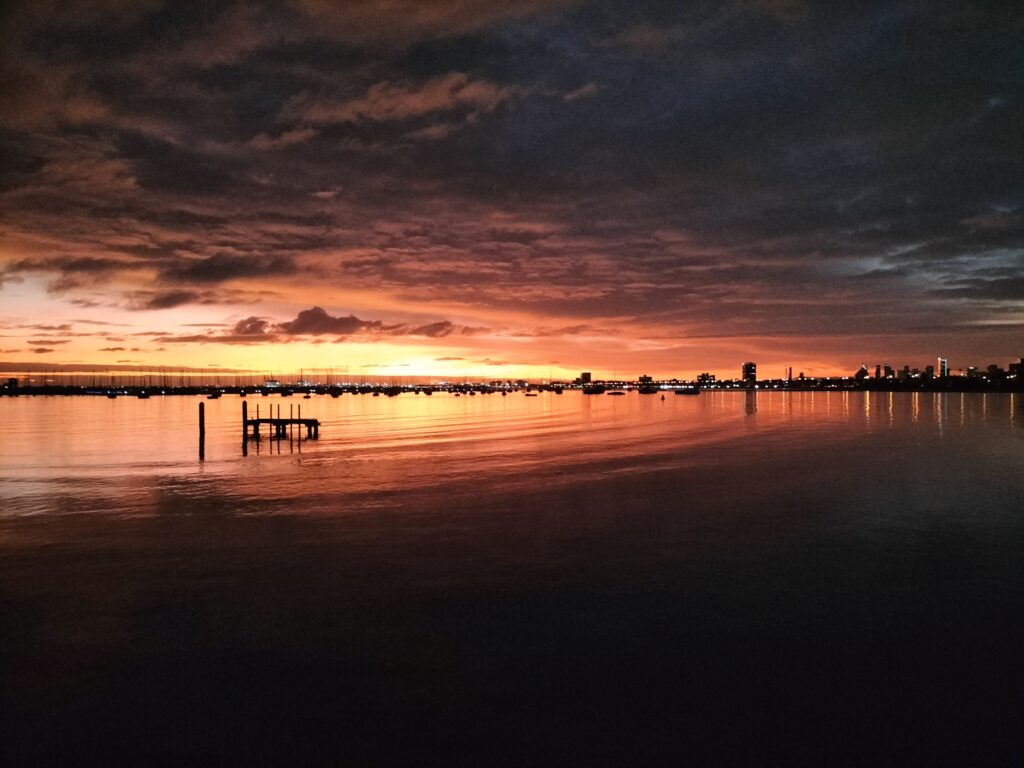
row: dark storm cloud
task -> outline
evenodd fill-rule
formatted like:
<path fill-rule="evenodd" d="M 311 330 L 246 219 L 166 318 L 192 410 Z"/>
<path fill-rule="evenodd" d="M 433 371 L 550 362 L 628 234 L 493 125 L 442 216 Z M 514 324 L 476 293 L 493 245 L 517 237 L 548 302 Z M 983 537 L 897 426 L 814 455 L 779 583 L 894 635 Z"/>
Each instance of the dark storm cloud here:
<path fill-rule="evenodd" d="M 238 256 L 219 254 L 207 258 L 183 260 L 167 266 L 161 273 L 162 278 L 169 281 L 188 283 L 216 283 L 239 278 L 293 274 L 298 270 L 293 260 L 283 257 L 264 258 L 252 256 Z"/>
<path fill-rule="evenodd" d="M 290 338 L 334 336 L 333 342 L 341 343 L 354 335 L 361 338 L 386 337 L 418 337 L 428 339 L 441 338 L 453 335 L 475 335 L 489 329 L 458 325 L 446 320 L 415 326 L 403 324 L 386 324 L 379 320 L 365 320 L 352 315 L 333 316 L 321 307 L 314 307 L 299 312 L 295 319 L 276 323 L 272 318 L 252 316 L 241 319 L 228 328 L 220 329 L 217 324 L 203 325 L 204 333 L 174 335 L 153 333 L 161 342 L 186 343 L 256 344 L 282 341 Z"/>
<path fill-rule="evenodd" d="M 240 336 L 258 336 L 265 335 L 268 331 L 271 322 L 266 318 L 252 316 L 241 320 L 236 323 L 233 329 L 234 334 Z"/>
<path fill-rule="evenodd" d="M 284 333 L 294 335 L 321 335 L 325 334 L 346 335 L 372 329 L 379 329 L 384 325 L 379 321 L 364 321 L 352 315 L 344 316 L 332 316 L 320 307 L 313 307 L 306 310 L 301 311 L 294 320 L 280 323 L 278 327 Z"/>
<path fill-rule="evenodd" d="M 106 274 L 122 270 L 136 268 L 140 266 L 130 262 L 109 258 L 79 257 L 56 257 L 24 259 L 14 262 L 11 266 L 11 270 L 33 272 L 57 272 L 65 274 Z"/>
<path fill-rule="evenodd" d="M 83 307 L 97 304 L 83 293 L 101 282 L 152 274 L 154 286 L 122 288 L 136 310 L 240 299 L 208 290 L 223 283 L 259 285 L 272 278 L 302 287 L 307 307 L 319 302 L 318 289 L 379 291 L 404 301 L 422 317 L 437 300 L 483 310 L 498 306 L 539 318 L 523 335 L 579 336 L 620 319 L 679 333 L 857 333 L 946 322 L 968 326 L 1021 308 L 1024 286 L 1024 17 L 1012 4 L 895 2 L 837 7 L 799 2 L 637 3 L 452 0 L 407 4 L 297 0 L 288 4 L 10 3 L 2 12 L 0 235 L 5 247 L 0 283 L 34 271 L 50 275 L 52 291 Z M 242 340 L 358 334 L 446 339 L 473 331 L 447 322 L 392 326 L 312 307 L 290 321 L 216 331 L 212 337 Z"/>
<path fill-rule="evenodd" d="M 158 337 L 163 341 L 177 343 L 211 343 L 234 344 L 255 344 L 272 342 L 279 339 L 270 319 L 261 317 L 251 316 L 238 321 L 228 330 L 216 330 L 217 324 L 205 325 L 206 333 L 198 334 L 188 334 L 175 336 L 169 335 Z"/>
<path fill-rule="evenodd" d="M 169 309 L 198 301 L 200 297 L 196 292 L 183 290 L 179 291 L 170 291 L 141 293 L 136 296 L 130 308 L 141 310 L 146 309 L 150 310 Z"/>
<path fill-rule="evenodd" d="M 441 321 L 418 327 L 409 331 L 410 334 L 431 337 L 441 337 L 448 336 L 456 330 L 456 326 L 449 321 Z"/>

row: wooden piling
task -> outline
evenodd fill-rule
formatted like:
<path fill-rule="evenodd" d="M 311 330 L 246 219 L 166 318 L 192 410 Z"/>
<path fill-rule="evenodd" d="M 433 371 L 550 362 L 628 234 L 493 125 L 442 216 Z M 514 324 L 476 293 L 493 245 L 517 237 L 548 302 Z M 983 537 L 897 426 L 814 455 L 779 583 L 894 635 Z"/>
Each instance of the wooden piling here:
<path fill-rule="evenodd" d="M 243 456 L 248 456 L 248 449 L 247 442 L 248 436 L 247 432 L 248 428 L 247 407 L 247 401 L 243 399 L 242 404 L 242 448 Z"/>
<path fill-rule="evenodd" d="M 198 414 L 199 422 L 199 460 L 201 461 L 205 460 L 205 404 L 200 401 Z"/>

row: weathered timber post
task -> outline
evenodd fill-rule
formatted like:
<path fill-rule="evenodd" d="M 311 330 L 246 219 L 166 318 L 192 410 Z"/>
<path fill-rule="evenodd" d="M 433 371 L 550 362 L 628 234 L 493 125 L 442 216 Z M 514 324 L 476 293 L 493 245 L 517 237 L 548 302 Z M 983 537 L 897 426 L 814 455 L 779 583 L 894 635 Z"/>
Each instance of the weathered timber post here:
<path fill-rule="evenodd" d="M 199 422 L 199 460 L 204 462 L 205 458 L 205 404 L 200 401 L 198 414 Z"/>

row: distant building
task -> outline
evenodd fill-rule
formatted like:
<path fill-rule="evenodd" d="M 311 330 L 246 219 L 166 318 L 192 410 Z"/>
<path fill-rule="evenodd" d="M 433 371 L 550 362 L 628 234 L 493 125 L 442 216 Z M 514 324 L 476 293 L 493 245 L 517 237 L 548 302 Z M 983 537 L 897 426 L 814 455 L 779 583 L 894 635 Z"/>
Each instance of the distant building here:
<path fill-rule="evenodd" d="M 652 384 L 654 380 L 651 376 L 647 375 L 641 375 L 638 380 L 639 384 L 643 385 L 648 384 Z"/>
<path fill-rule="evenodd" d="M 756 384 L 757 377 L 756 372 L 756 364 L 753 362 L 746 362 L 742 364 L 741 373 L 741 378 L 745 385 L 752 387 Z"/>
<path fill-rule="evenodd" d="M 1017 362 L 1009 364 L 1008 369 L 1009 375 L 1017 377 L 1024 376 L 1024 357 L 1022 357 Z"/>
<path fill-rule="evenodd" d="M 703 372 L 699 374 L 696 380 L 699 385 L 704 386 L 710 385 L 716 383 L 716 376 L 708 372 Z"/>
<path fill-rule="evenodd" d="M 866 364 L 862 364 L 860 368 L 855 374 L 854 378 L 858 381 L 862 381 L 868 377 L 869 373 L 868 368 Z"/>
<path fill-rule="evenodd" d="M 592 372 L 581 372 L 579 379 L 580 383 L 584 384 L 588 384 L 592 383 Z"/>
<path fill-rule="evenodd" d="M 948 358 L 938 357 L 937 360 L 937 366 L 938 376 L 941 378 L 946 378 L 949 376 L 948 363 Z"/>
<path fill-rule="evenodd" d="M 9 378 L 6 385 L 8 389 L 17 389 L 19 385 L 19 382 L 17 378 Z"/>
<path fill-rule="evenodd" d="M 879 379 L 882 377 L 881 366 L 880 364 L 876 364 L 874 377 L 875 379 Z"/>

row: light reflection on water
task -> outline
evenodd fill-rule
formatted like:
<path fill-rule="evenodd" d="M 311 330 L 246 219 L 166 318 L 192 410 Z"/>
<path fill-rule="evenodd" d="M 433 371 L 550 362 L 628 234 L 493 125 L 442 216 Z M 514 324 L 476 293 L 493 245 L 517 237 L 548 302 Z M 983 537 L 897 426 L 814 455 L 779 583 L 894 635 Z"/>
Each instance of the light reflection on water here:
<path fill-rule="evenodd" d="M 111 764 L 226 763 L 417 765 L 425 753 L 446 764 L 677 764 L 696 747 L 715 755 L 707 764 L 1018 764 L 1024 584 L 1024 450 L 1020 397 L 957 394 L 706 392 L 697 397 L 478 396 L 320 397 L 302 401 L 302 415 L 322 419 L 320 441 L 263 441 L 242 455 L 239 399 L 206 400 L 206 461 L 197 460 L 197 399 L 16 398 L 0 400 L 0 661 L 0 701 L 17 702 L 19 717 L 6 719 L 0 764 L 73 764 L 86 744 Z"/>
<path fill-rule="evenodd" d="M 0 495 L 6 515 L 77 511 L 145 514 L 154 482 L 207 488 L 214 483 L 245 512 L 279 511 L 274 502 L 289 498 L 291 513 L 319 512 L 319 501 L 334 495 L 351 505 L 431 487 L 441 492 L 468 483 L 492 492 L 509 492 L 537 485 L 588 481 L 612 472 L 641 474 L 706 462 L 711 451 L 741 451 L 755 466 L 763 455 L 804 452 L 801 462 L 844 442 L 867 441 L 882 453 L 898 443 L 920 446 L 938 440 L 947 455 L 966 453 L 969 464 L 1006 450 L 1019 439 L 1016 397 L 961 394 L 706 392 L 697 397 L 631 395 L 620 398 L 546 393 L 537 398 L 486 396 L 456 398 L 446 394 L 376 398 L 348 395 L 299 401 L 305 415 L 321 419 L 320 439 L 249 442 L 249 456 L 241 455 L 241 399 L 228 396 L 212 402 L 187 397 L 125 398 L 9 398 L 1 402 L 6 429 L 0 445 Z M 205 462 L 198 461 L 197 403 L 206 407 L 207 435 Z M 276 398 L 250 398 L 250 407 L 281 408 L 286 416 L 295 403 Z M 959 413 L 956 423 L 948 421 L 951 399 Z M 900 460 L 915 464 L 915 455 L 902 452 Z"/>

